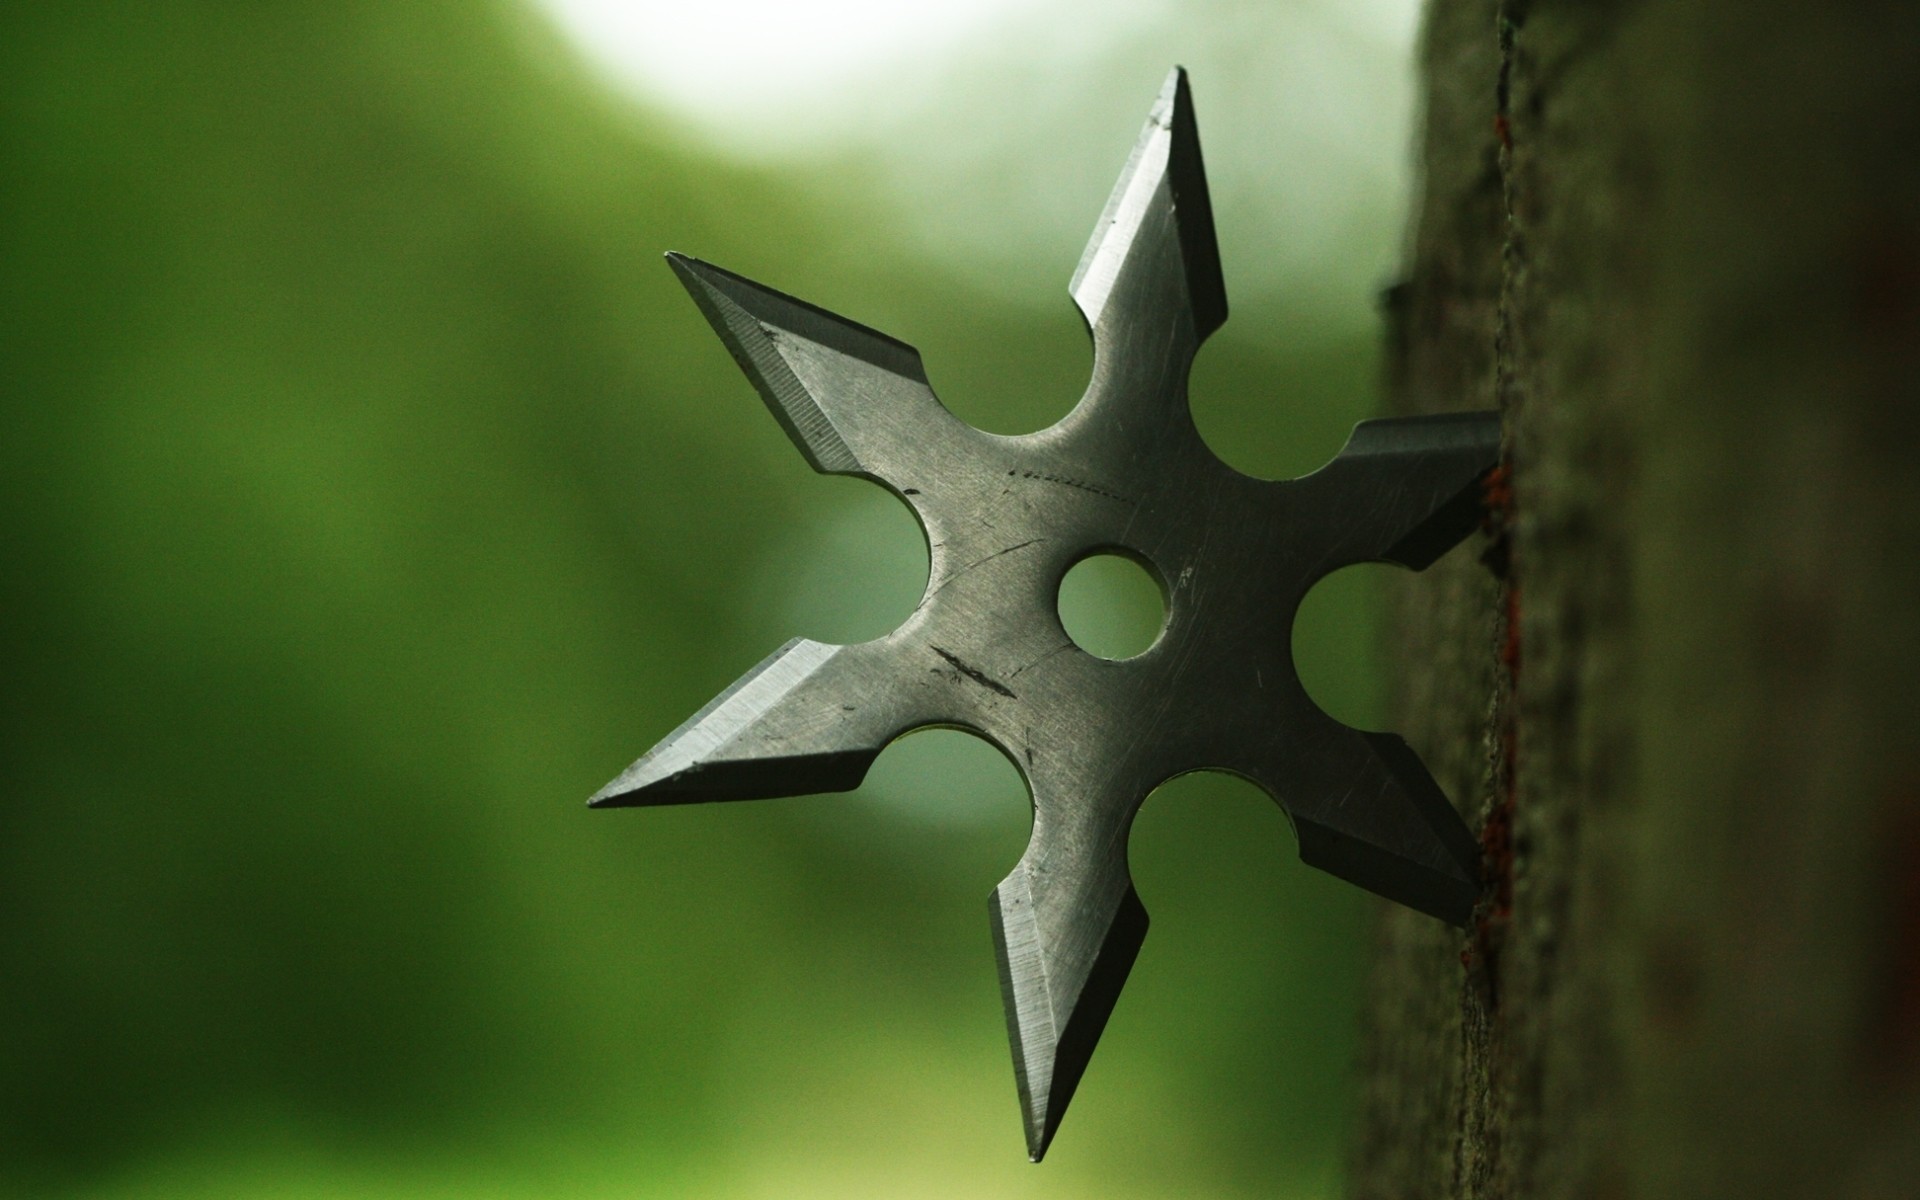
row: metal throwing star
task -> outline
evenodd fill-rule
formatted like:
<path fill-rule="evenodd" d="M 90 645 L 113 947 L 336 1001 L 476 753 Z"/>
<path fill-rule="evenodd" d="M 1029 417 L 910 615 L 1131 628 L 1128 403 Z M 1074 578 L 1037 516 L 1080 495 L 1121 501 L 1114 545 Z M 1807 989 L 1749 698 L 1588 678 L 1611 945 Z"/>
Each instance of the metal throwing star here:
<path fill-rule="evenodd" d="M 913 347 L 698 260 L 670 254 L 670 263 L 773 413 L 817 471 L 861 476 L 888 487 L 912 509 L 929 540 L 931 571 L 924 599 L 898 630 L 872 642 L 842 647 L 795 639 L 757 666 L 592 797 L 594 807 L 733 800 L 852 790 L 891 740 L 925 726 L 961 727 L 991 740 L 1015 763 L 1030 788 L 1035 819 L 1028 851 L 991 897 L 990 912 L 1029 1152 L 1037 1162 L 1049 1145 L 1142 943 L 1148 918 L 1129 880 L 1126 841 L 1135 811 L 1159 784 L 1194 769 L 1226 770 L 1261 785 L 1290 815 L 1303 860 L 1381 895 L 1457 924 L 1466 921 L 1477 896 L 1477 843 L 1417 757 L 1397 735 L 1347 728 L 1311 702 L 1293 670 L 1289 630 L 1299 602 L 1319 578 L 1354 563 L 1386 561 L 1421 570 L 1476 526 L 1482 478 L 1498 459 L 1498 414 L 1485 412 L 1364 421 L 1332 462 L 1299 480 L 1261 481 L 1231 470 L 1206 448 L 1188 412 L 1187 375 L 1198 346 L 1228 315 L 1200 150 L 1185 73 L 1176 68 L 1163 88 L 1070 285 L 1095 341 L 1093 376 L 1081 401 L 1055 426 L 1022 437 L 986 434 L 953 417 L 934 396 Z M 1095 552 L 1120 552 L 1148 566 L 1161 582 L 1168 613 L 1159 639 L 1139 656 L 1113 662 L 1080 650 L 1061 627 L 1056 596 L 1067 569 Z"/>

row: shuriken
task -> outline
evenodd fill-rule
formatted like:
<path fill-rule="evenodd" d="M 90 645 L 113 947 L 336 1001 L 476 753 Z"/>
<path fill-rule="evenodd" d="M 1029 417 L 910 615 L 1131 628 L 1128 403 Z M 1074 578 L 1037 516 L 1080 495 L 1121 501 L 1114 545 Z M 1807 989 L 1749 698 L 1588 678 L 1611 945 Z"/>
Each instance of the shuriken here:
<path fill-rule="evenodd" d="M 872 479 L 897 494 L 918 517 L 931 551 L 928 587 L 916 611 L 891 635 L 853 646 L 791 640 L 593 796 L 593 806 L 674 804 L 852 790 L 890 741 L 921 727 L 957 727 L 987 738 L 1014 762 L 1030 788 L 1034 818 L 1028 851 L 991 897 L 990 913 L 1030 1156 L 1038 1162 L 1052 1138 L 1144 938 L 1148 918 L 1130 882 L 1125 845 L 1135 811 L 1160 783 L 1198 769 L 1226 770 L 1259 784 L 1289 813 L 1304 861 L 1456 925 L 1467 919 L 1477 895 L 1477 842 L 1414 753 L 1397 735 L 1356 730 L 1327 717 L 1306 695 L 1292 665 L 1289 629 L 1300 600 L 1320 578 L 1347 565 L 1381 560 L 1420 570 L 1469 533 L 1480 515 L 1479 481 L 1498 459 L 1498 414 L 1485 412 L 1364 421 L 1327 466 L 1294 481 L 1259 481 L 1225 466 L 1202 442 L 1187 407 L 1187 371 L 1201 343 L 1228 313 L 1186 74 L 1177 67 L 1168 79 L 1070 284 L 1095 346 L 1091 383 L 1075 408 L 1054 426 L 1025 436 L 993 436 L 959 421 L 935 398 L 912 346 L 703 262 L 670 254 L 672 268 L 814 469 Z M 1168 613 L 1160 637 L 1142 654 L 1115 662 L 1083 652 L 1063 630 L 1055 604 L 1062 577 L 1081 558 L 1117 551 L 1149 567 L 1161 583 Z"/>

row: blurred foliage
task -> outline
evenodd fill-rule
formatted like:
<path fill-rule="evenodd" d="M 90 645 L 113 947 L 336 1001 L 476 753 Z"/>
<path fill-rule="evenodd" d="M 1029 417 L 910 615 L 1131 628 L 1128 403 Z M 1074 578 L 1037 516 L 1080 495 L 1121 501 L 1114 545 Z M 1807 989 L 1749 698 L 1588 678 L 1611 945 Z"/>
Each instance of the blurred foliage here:
<path fill-rule="evenodd" d="M 1078 395 L 1089 353 L 1068 302 L 1039 315 L 892 249 L 886 206 L 855 178 L 742 168 L 682 143 L 590 85 L 528 14 L 476 5 L 363 1 L 297 5 L 12 5 L 0 35 L 0 212 L 7 689 L 0 859 L 0 1191 L 22 1195 L 1324 1195 L 1341 1151 L 1364 901 L 1298 864 L 1283 816 L 1245 784 L 1199 776 L 1156 795 L 1137 823 L 1132 859 L 1156 927 L 1049 1163 L 1025 1164 L 983 901 L 1021 851 L 1029 819 L 1013 769 L 962 734 L 919 734 L 888 753 L 861 794 L 736 806 L 588 814 L 581 799 L 787 635 L 877 634 L 911 606 L 925 575 L 911 520 L 874 488 L 809 473 L 657 259 L 669 247 L 701 253 L 917 342 L 955 410 L 993 429 L 1037 428 Z M 1276 357 L 1256 328 L 1208 347 L 1195 388 L 1208 432 L 1236 457 L 1324 458 L 1364 408 L 1371 353 L 1364 331 Z M 1317 691 L 1349 717 L 1367 711 L 1364 596 L 1337 579 L 1300 645 Z M 1112 103 L 1143 109 L 1158 79 L 1119 80 Z"/>

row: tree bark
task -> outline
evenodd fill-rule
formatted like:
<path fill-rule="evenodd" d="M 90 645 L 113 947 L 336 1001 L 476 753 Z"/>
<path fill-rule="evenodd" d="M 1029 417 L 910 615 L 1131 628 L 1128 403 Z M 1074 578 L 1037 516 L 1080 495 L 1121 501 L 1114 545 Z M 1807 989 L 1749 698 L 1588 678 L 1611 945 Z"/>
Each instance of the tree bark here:
<path fill-rule="evenodd" d="M 1920 33 L 1909 5 L 1798 0 L 1432 0 L 1421 54 L 1427 99 L 1421 203 L 1405 282 L 1390 293 L 1392 402 L 1406 412 L 1498 405 L 1508 436 L 1479 561 L 1464 550 L 1395 591 L 1393 636 L 1404 667 L 1397 724 L 1484 832 L 1486 889 L 1465 935 L 1408 912 L 1383 913 L 1350 1188 L 1357 1197 L 1913 1196 L 1920 1193 L 1920 472 Z"/>

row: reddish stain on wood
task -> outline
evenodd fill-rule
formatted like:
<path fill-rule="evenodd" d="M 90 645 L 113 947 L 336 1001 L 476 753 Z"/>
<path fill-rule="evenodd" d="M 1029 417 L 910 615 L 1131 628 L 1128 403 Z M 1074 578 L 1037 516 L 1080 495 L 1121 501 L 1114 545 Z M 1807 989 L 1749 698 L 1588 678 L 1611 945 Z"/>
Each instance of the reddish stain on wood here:
<path fill-rule="evenodd" d="M 1490 525 L 1511 515 L 1514 500 L 1510 466 L 1502 462 L 1488 472 L 1483 483 L 1483 498 L 1486 511 L 1486 522 Z"/>

